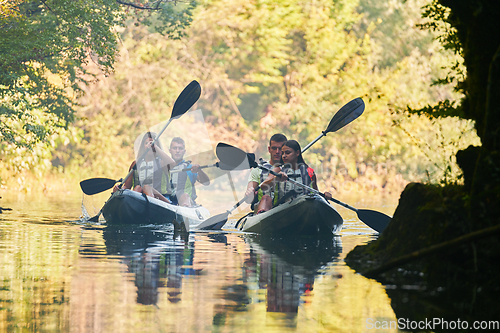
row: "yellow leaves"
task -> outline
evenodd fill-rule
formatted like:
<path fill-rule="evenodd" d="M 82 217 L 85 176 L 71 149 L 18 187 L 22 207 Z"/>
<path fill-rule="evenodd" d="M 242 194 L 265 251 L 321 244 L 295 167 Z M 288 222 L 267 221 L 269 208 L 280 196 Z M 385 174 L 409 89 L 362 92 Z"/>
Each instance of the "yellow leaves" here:
<path fill-rule="evenodd" d="M 0 25 L 2 25 L 8 20 L 16 19 L 22 17 L 22 15 L 19 11 L 18 6 L 22 1 L 23 0 L 0 0 Z"/>

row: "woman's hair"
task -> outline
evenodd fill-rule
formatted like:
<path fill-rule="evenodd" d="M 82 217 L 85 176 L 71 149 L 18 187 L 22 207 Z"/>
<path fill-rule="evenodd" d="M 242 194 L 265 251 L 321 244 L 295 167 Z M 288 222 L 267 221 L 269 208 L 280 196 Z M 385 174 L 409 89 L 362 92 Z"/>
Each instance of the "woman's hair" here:
<path fill-rule="evenodd" d="M 308 166 L 305 162 L 302 155 L 301 150 L 300 144 L 295 140 L 289 140 L 285 142 L 284 146 L 286 146 L 292 149 L 296 152 L 299 151 L 300 153 L 297 158 L 297 165 L 304 164 L 307 168 Z"/>
<path fill-rule="evenodd" d="M 136 158 L 141 157 L 146 151 L 145 144 L 148 138 L 149 139 L 150 138 L 154 140 L 157 136 L 157 134 L 153 132 L 149 132 L 148 130 L 143 136 L 141 140 L 141 144 L 140 144 Z M 161 149 L 163 150 L 163 148 L 160 140 L 158 140 L 155 142 L 155 146 L 157 146 Z"/>

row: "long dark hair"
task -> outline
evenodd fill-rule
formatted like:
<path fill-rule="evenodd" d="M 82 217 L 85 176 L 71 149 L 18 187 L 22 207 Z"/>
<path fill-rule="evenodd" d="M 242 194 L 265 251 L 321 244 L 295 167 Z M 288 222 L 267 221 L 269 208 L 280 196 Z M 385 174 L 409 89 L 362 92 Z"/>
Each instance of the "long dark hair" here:
<path fill-rule="evenodd" d="M 295 140 L 289 140 L 285 142 L 284 146 L 286 146 L 292 149 L 296 152 L 299 151 L 300 153 L 297 158 L 297 165 L 299 166 L 302 164 L 306 166 L 307 167 L 309 167 L 305 162 L 302 155 L 301 150 L 300 144 Z"/>

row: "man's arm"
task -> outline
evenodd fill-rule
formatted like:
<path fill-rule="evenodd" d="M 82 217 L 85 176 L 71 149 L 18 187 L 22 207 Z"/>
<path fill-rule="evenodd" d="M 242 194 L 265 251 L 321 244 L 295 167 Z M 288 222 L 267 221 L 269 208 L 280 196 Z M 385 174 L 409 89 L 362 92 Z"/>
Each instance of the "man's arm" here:
<path fill-rule="evenodd" d="M 197 173 L 197 181 L 201 183 L 202 185 L 206 186 L 210 185 L 210 180 L 207 174 L 201 169 L 200 168 L 199 164 L 193 164 L 191 170 L 192 173 Z"/>
<path fill-rule="evenodd" d="M 258 186 L 260 182 L 260 178 L 261 170 L 257 168 L 255 168 L 251 170 L 249 177 L 247 188 L 245 192 L 245 197 L 248 199 L 244 200 L 248 203 L 252 203 L 254 199 L 255 194 L 255 190 Z"/>
<path fill-rule="evenodd" d="M 151 148 L 155 154 L 156 155 L 160 157 L 162 164 L 162 166 L 169 165 L 171 169 L 176 166 L 176 164 L 174 160 L 157 145 L 153 145 L 155 146 Z"/>
<path fill-rule="evenodd" d="M 255 190 L 258 186 L 259 185 L 258 183 L 254 181 L 250 181 L 247 186 L 247 191 L 246 189 L 245 195 L 246 199 L 245 202 L 249 203 L 249 204 L 253 202 L 255 194 Z"/>

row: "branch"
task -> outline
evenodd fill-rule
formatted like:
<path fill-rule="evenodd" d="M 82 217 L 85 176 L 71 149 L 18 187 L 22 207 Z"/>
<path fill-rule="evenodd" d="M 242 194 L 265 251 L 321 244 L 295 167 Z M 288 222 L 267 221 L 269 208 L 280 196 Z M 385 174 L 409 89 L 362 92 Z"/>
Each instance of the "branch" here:
<path fill-rule="evenodd" d="M 160 6 L 162 2 L 162 0 L 157 1 L 155 6 L 144 5 L 142 4 L 138 4 L 127 2 L 120 0 L 116 0 L 118 4 L 131 7 L 142 10 L 160 10 Z"/>
<path fill-rule="evenodd" d="M 233 100 L 230 94 L 224 81 L 220 81 L 220 86 L 227 97 L 233 110 L 241 117 L 242 117 L 241 113 L 238 108 L 236 104 Z"/>

